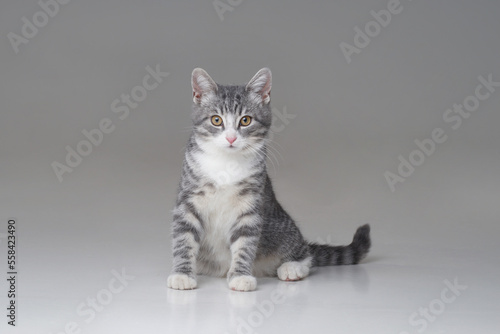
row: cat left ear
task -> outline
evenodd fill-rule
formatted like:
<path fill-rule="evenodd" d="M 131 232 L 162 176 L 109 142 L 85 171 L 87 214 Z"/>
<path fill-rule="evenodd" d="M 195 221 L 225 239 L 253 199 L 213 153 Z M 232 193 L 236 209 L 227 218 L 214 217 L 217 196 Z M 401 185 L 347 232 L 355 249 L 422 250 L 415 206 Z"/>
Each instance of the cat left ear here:
<path fill-rule="evenodd" d="M 247 85 L 246 88 L 247 91 L 255 93 L 259 98 L 260 96 L 262 103 L 266 104 L 270 102 L 270 94 L 272 82 L 272 77 L 271 72 L 269 68 L 263 68 L 257 72 Z"/>
<path fill-rule="evenodd" d="M 193 100 L 196 104 L 200 104 L 203 97 L 208 96 L 215 93 L 218 89 L 217 85 L 214 81 L 208 74 L 206 71 L 200 68 L 195 68 L 192 73 L 191 81 L 193 93 Z"/>

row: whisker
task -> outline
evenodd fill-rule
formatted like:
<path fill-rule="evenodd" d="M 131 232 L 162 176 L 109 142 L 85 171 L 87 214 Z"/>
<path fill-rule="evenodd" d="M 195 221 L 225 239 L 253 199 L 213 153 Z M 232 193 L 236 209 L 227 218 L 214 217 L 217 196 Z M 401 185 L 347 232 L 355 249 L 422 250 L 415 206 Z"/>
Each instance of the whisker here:
<path fill-rule="evenodd" d="M 283 158 L 278 150 L 270 145 L 268 146 L 269 152 L 269 153 L 275 160 L 278 166 L 279 166 L 279 163 L 280 159 L 279 159 L 280 157 L 282 161 L 283 159 Z"/>
<path fill-rule="evenodd" d="M 272 146 L 273 143 L 269 141 L 268 141 L 266 146 L 267 146 L 269 154 L 269 156 L 275 160 L 277 166 L 279 166 L 280 159 L 279 159 L 280 157 L 282 161 L 284 159 L 278 149 Z"/>
<path fill-rule="evenodd" d="M 254 154 L 255 154 L 265 162 L 268 157 L 266 151 L 264 147 L 260 147 L 256 148 L 250 145 L 249 144 L 246 148 Z"/>
<path fill-rule="evenodd" d="M 253 148 L 256 150 L 260 151 L 262 155 L 264 155 L 266 159 L 266 160 L 270 162 L 272 166 L 272 169 L 275 175 L 277 173 L 277 169 L 273 159 L 271 158 L 274 157 L 272 151 L 268 151 L 266 145 L 263 145 L 257 149 Z M 271 152 L 271 156 L 269 155 Z"/>
<path fill-rule="evenodd" d="M 277 146 L 279 146 L 280 149 L 283 149 L 283 147 L 277 142 L 273 140 L 269 140 L 268 142 L 268 146 L 272 149 L 280 156 L 281 160 L 284 160 L 282 155 L 281 154 L 278 149 L 278 147 L 274 147 L 272 146 L 273 144 Z"/>
<path fill-rule="evenodd" d="M 185 132 L 189 132 L 194 130 L 195 128 L 195 126 L 191 125 L 192 126 L 184 127 L 179 131 Z"/>

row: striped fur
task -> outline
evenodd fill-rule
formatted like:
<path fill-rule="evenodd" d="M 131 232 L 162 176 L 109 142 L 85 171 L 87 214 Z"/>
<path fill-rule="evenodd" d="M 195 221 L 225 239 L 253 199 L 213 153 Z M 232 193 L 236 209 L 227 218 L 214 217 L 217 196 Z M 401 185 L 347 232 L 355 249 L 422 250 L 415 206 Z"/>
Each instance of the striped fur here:
<path fill-rule="evenodd" d="M 277 276 L 283 280 L 297 280 L 307 276 L 312 266 L 355 264 L 365 257 L 370 248 L 369 225 L 364 225 L 358 229 L 351 244 L 347 246 L 336 246 L 320 245 L 307 242 L 292 219 L 277 201 L 266 168 L 266 145 L 272 117 L 270 105 L 271 73 L 268 69 L 261 69 L 246 86 L 225 86 L 216 84 L 204 70 L 195 69 L 192 76 L 193 98 L 193 133 L 188 141 L 172 224 L 173 250 L 173 268 L 168 280 L 168 286 L 175 289 L 192 289 L 196 287 L 196 273 L 226 277 L 232 290 L 247 291 L 256 289 L 255 276 Z M 223 120 L 222 125 L 216 126 L 210 121 L 215 114 Z M 242 126 L 240 122 L 243 116 L 252 117 L 250 125 Z M 232 144 L 227 138 L 237 138 Z"/>

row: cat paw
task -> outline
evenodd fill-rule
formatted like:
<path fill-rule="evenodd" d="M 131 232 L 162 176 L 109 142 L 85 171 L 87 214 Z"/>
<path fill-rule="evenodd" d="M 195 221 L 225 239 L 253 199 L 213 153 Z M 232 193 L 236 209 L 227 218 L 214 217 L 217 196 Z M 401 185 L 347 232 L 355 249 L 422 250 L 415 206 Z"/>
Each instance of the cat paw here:
<path fill-rule="evenodd" d="M 309 267 L 299 262 L 291 261 L 293 262 L 285 262 L 278 268 L 277 273 L 279 279 L 285 281 L 296 281 L 308 276 L 309 272 Z"/>
<path fill-rule="evenodd" d="M 255 290 L 257 285 L 255 277 L 247 275 L 243 275 L 241 276 L 237 276 L 230 279 L 229 284 L 229 288 L 236 291 L 251 291 Z"/>
<path fill-rule="evenodd" d="M 197 283 L 195 279 L 185 274 L 171 274 L 168 278 L 167 282 L 167 286 L 170 288 L 178 290 L 189 290 L 194 289 L 197 287 Z"/>

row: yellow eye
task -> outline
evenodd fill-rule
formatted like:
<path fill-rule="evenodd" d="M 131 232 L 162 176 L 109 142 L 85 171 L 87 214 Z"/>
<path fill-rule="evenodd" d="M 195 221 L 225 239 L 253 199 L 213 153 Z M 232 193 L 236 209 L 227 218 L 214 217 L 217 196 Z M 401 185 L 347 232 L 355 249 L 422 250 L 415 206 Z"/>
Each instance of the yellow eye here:
<path fill-rule="evenodd" d="M 251 122 L 252 118 L 249 116 L 245 116 L 241 118 L 240 123 L 241 126 L 248 126 Z"/>
<path fill-rule="evenodd" d="M 216 115 L 215 115 L 211 117 L 211 121 L 214 126 L 221 126 L 223 122 L 221 117 Z"/>

